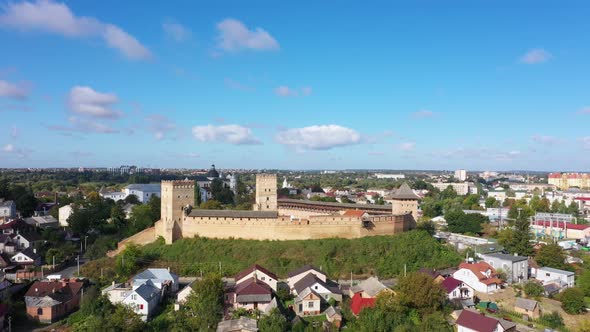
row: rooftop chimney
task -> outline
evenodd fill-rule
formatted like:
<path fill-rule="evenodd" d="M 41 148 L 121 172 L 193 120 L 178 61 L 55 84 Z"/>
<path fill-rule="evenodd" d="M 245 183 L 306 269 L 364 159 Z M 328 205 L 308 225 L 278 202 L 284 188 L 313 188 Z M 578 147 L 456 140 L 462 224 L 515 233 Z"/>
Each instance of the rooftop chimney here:
<path fill-rule="evenodd" d="M 36 254 L 37 253 L 36 248 L 33 248 L 33 253 Z"/>

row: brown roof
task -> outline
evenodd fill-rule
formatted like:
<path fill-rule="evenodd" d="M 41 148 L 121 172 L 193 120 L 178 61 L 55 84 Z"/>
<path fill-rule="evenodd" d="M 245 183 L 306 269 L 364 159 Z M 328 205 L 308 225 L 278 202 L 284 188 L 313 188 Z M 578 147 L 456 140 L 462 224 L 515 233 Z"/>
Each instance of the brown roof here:
<path fill-rule="evenodd" d="M 366 211 L 362 210 L 346 210 L 343 214 L 343 216 L 354 217 L 360 218 L 364 216 L 363 215 L 367 213 Z"/>
<path fill-rule="evenodd" d="M 48 296 L 57 301 L 62 302 L 66 302 L 76 295 L 80 292 L 83 286 L 83 282 L 67 282 L 57 281 L 47 282 L 37 281 L 31 286 L 25 295 L 25 297 L 30 297 L 39 298 L 43 297 Z"/>
<path fill-rule="evenodd" d="M 467 310 L 463 310 L 459 316 L 456 322 L 457 325 L 476 331 L 481 332 L 494 332 L 499 322 L 499 321 L 495 319 L 473 311 Z"/>
<path fill-rule="evenodd" d="M 278 277 L 272 272 L 259 265 L 256 264 L 240 272 L 235 276 L 235 280 L 238 281 L 254 271 L 260 271 L 278 281 Z"/>
<path fill-rule="evenodd" d="M 395 191 L 391 197 L 391 198 L 396 199 L 408 199 L 417 200 L 421 198 L 413 192 L 413 191 L 405 181 L 400 187 L 400 188 Z"/>
<path fill-rule="evenodd" d="M 194 209 L 190 212 L 189 217 L 216 217 L 221 218 L 225 217 L 230 218 L 253 218 L 270 219 L 278 217 L 278 211 L 260 211 L 238 210 L 218 210 L 198 209 Z"/>
<path fill-rule="evenodd" d="M 317 268 L 311 265 L 306 265 L 302 267 L 292 271 L 288 273 L 288 278 L 293 277 L 308 271 L 313 270 L 320 273 L 324 275 L 326 275 L 327 274 L 321 271 Z"/>
<path fill-rule="evenodd" d="M 259 280 L 253 278 L 236 285 L 235 292 L 238 296 L 241 295 L 261 295 L 272 294 L 272 289 L 265 283 Z"/>

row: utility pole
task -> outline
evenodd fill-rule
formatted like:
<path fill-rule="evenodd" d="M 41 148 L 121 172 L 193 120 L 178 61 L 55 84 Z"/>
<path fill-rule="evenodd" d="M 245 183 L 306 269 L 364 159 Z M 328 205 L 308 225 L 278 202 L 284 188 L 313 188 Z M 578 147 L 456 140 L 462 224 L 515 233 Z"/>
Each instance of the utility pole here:
<path fill-rule="evenodd" d="M 88 236 L 85 236 L 84 243 L 84 252 L 86 252 L 87 248 L 87 240 Z"/>
<path fill-rule="evenodd" d="M 78 255 L 77 260 L 77 266 L 78 278 L 80 275 L 80 255 Z"/>
<path fill-rule="evenodd" d="M 52 267 L 54 271 L 55 269 L 55 256 L 53 256 L 52 260 L 53 258 L 53 267 Z"/>

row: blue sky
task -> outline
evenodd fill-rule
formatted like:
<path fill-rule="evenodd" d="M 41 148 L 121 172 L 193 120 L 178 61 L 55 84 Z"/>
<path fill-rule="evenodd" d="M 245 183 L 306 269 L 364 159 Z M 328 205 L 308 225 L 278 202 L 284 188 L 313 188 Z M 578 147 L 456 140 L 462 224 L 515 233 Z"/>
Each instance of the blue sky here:
<path fill-rule="evenodd" d="M 213 162 L 222 168 L 273 168 L 308 169 L 379 168 L 395 169 L 588 170 L 590 163 L 590 55 L 588 1 L 570 1 L 566 4 L 549 1 L 394 1 L 292 1 L 187 1 L 154 3 L 142 1 L 0 1 L 0 115 L 1 167 L 113 166 L 123 164 L 158 167 L 206 167 Z"/>

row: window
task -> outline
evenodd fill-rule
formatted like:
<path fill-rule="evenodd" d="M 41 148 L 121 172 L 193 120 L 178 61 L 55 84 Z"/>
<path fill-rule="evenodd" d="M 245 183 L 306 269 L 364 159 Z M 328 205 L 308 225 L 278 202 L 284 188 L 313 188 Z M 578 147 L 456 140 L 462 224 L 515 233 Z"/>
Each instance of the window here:
<path fill-rule="evenodd" d="M 309 303 L 308 301 L 308 308 L 313 308 L 314 307 L 314 303 L 310 301 Z"/>
<path fill-rule="evenodd" d="M 261 279 L 261 281 L 265 281 L 265 277 L 263 276 L 259 279 Z"/>
<path fill-rule="evenodd" d="M 140 304 L 139 307 L 140 310 L 143 310 L 144 309 L 144 305 L 142 304 Z"/>
<path fill-rule="evenodd" d="M 550 277 L 550 273 L 546 273 L 546 277 Z"/>
<path fill-rule="evenodd" d="M 40 315 L 44 314 L 43 313 L 43 309 L 42 308 L 38 308 L 37 310 L 37 314 Z"/>
<path fill-rule="evenodd" d="M 131 297 L 132 300 L 136 300 L 136 298 L 137 298 L 135 294 L 134 293 Z"/>

